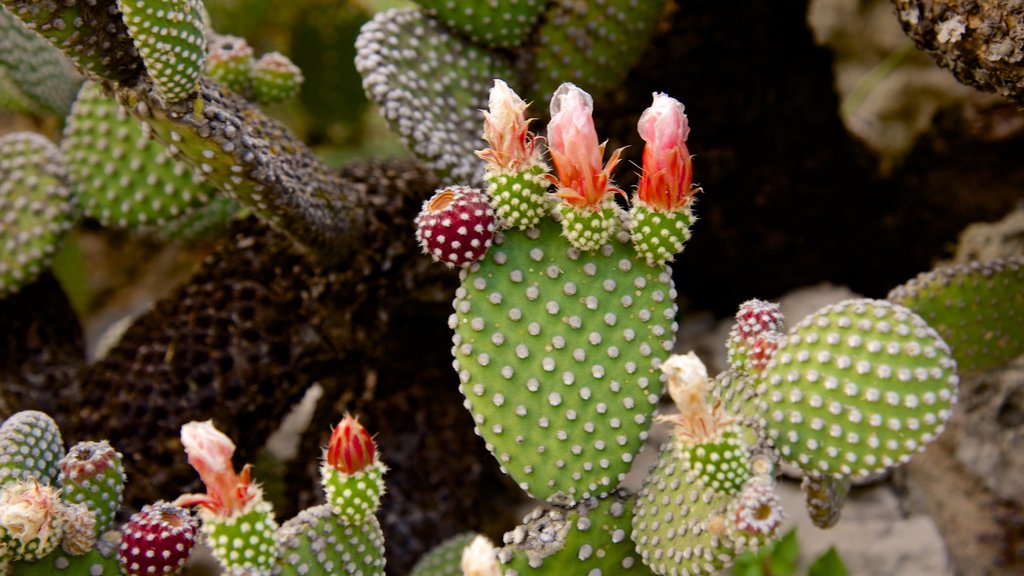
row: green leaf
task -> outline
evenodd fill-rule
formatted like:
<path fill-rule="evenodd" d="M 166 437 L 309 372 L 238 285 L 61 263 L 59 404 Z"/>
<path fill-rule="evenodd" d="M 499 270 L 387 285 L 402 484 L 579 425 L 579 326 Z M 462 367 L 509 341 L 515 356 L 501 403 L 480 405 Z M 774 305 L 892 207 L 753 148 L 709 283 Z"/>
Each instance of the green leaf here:
<path fill-rule="evenodd" d="M 808 576 L 847 576 L 848 572 L 840 557 L 833 546 L 829 550 L 816 559 L 809 569 Z"/>
<path fill-rule="evenodd" d="M 769 556 L 765 558 L 770 576 L 788 576 L 794 574 L 797 568 L 797 562 L 799 555 L 799 544 L 796 537 L 796 532 L 793 528 L 783 536 L 774 546 Z"/>

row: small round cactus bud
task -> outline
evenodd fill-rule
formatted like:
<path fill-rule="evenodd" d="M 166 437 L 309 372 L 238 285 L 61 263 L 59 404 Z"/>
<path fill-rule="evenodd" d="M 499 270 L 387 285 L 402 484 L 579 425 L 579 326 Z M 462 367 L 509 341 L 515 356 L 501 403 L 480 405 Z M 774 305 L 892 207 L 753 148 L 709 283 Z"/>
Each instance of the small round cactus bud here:
<path fill-rule="evenodd" d="M 464 549 L 461 558 L 461 568 L 464 575 L 469 576 L 500 576 L 501 570 L 498 564 L 496 549 L 489 539 L 478 534 Z"/>
<path fill-rule="evenodd" d="M 166 502 L 158 502 L 146 506 L 131 518 L 124 528 L 121 542 L 118 552 L 123 572 L 129 576 L 170 575 L 178 574 L 189 557 L 194 546 L 198 529 L 197 522 L 187 510 Z"/>
<path fill-rule="evenodd" d="M 326 462 L 336 470 L 344 474 L 352 474 L 361 471 L 375 462 L 376 458 L 376 449 L 373 441 L 366 429 L 352 416 L 347 415 L 332 432 L 326 456 Z"/>
<path fill-rule="evenodd" d="M 368 431 L 352 416 L 346 415 L 332 432 L 321 469 L 322 482 L 329 504 L 345 523 L 352 525 L 360 523 L 378 508 L 384 490 L 383 475 L 387 467 L 377 460 L 375 445 Z"/>
<path fill-rule="evenodd" d="M 70 504 L 64 503 L 57 509 L 64 527 L 64 537 L 61 543 L 62 549 L 69 554 L 77 556 L 86 553 L 96 545 L 97 539 L 97 515 L 84 504 Z"/>
<path fill-rule="evenodd" d="M 729 363 L 735 369 L 747 372 L 760 372 L 771 358 L 784 329 L 784 320 L 778 304 L 756 299 L 752 299 L 741 304 L 736 315 L 736 321 L 731 330 L 727 344 Z"/>
<path fill-rule="evenodd" d="M 105 440 L 100 442 L 81 442 L 72 447 L 60 462 L 61 473 L 60 480 L 63 496 L 67 503 L 82 504 L 94 513 L 96 535 L 102 534 L 109 528 L 120 505 L 125 478 L 120 455 Z"/>
<path fill-rule="evenodd" d="M 482 258 L 491 245 L 496 227 L 494 213 L 486 197 L 480 190 L 464 186 L 451 186 L 439 190 L 431 199 L 424 203 L 423 209 L 415 221 L 417 227 L 416 236 L 425 253 L 430 255 L 437 262 L 442 262 L 449 266 L 466 266 Z"/>
<path fill-rule="evenodd" d="M 249 90 L 254 59 L 253 49 L 248 45 L 244 38 L 224 35 L 217 38 L 210 43 L 209 50 L 206 61 L 206 70 L 207 74 L 234 92 L 245 93 Z"/>
<path fill-rule="evenodd" d="M 778 497 L 774 490 L 774 483 L 768 478 L 761 476 L 753 476 L 744 486 L 733 505 L 736 528 L 741 531 L 762 539 L 773 538 L 785 517 Z"/>
<path fill-rule="evenodd" d="M 263 104 L 270 104 L 284 101 L 293 97 L 297 94 L 304 80 L 301 70 L 285 56 L 276 52 L 271 52 L 263 55 L 252 65 L 251 76 L 253 95 L 256 101 Z"/>
<path fill-rule="evenodd" d="M 64 534 L 62 519 L 58 512 L 60 504 L 59 494 L 57 489 L 32 481 L 7 483 L 0 492 L 0 550 L 6 550 L 5 556 L 13 558 L 31 561 L 39 559 L 53 551 L 59 544 Z"/>

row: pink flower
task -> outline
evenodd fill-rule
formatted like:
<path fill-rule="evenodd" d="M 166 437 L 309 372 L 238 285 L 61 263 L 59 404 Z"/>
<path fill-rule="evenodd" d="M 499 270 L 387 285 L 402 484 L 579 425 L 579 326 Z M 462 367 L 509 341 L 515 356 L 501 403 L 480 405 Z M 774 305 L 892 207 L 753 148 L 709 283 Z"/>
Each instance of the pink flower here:
<path fill-rule="evenodd" d="M 605 144 L 599 144 L 592 117 L 593 101 L 591 96 L 571 83 L 564 83 L 555 92 L 551 101 L 551 120 L 548 125 L 548 141 L 550 154 L 558 176 L 548 178 L 559 187 L 557 195 L 573 206 L 595 208 L 601 204 L 610 192 L 624 193 L 611 184 L 611 174 L 619 160 L 621 149 L 614 152 L 602 169 Z"/>
<path fill-rule="evenodd" d="M 349 475 L 360 471 L 375 463 L 376 455 L 376 449 L 373 441 L 366 429 L 353 417 L 346 414 L 342 421 L 333 429 L 326 454 L 326 462 L 336 470 L 344 474 Z"/>
<path fill-rule="evenodd" d="M 683 208 L 698 189 L 692 188 L 692 158 L 686 146 L 689 128 L 683 105 L 678 101 L 664 94 L 655 93 L 652 106 L 643 112 L 638 123 L 639 134 L 646 143 L 643 154 L 643 167 L 637 195 L 639 201 L 658 210 L 671 211 Z"/>
<path fill-rule="evenodd" d="M 513 174 L 528 168 L 537 161 L 534 134 L 528 130 L 531 119 L 526 119 L 525 112 L 528 105 L 502 80 L 495 79 L 495 86 L 490 90 L 489 103 L 489 111 L 483 111 L 485 121 L 484 136 L 490 147 L 475 154 L 489 163 L 492 172 Z"/>
<path fill-rule="evenodd" d="M 249 465 L 245 466 L 239 475 L 234 470 L 231 460 L 236 447 L 229 438 L 214 427 L 211 420 L 203 422 L 190 422 L 181 427 L 181 441 L 188 456 L 188 461 L 197 471 L 207 490 L 207 494 L 190 494 L 179 497 L 174 504 L 181 506 L 202 506 L 216 516 L 227 517 L 247 510 L 250 504 L 261 499 L 261 490 L 251 482 Z"/>

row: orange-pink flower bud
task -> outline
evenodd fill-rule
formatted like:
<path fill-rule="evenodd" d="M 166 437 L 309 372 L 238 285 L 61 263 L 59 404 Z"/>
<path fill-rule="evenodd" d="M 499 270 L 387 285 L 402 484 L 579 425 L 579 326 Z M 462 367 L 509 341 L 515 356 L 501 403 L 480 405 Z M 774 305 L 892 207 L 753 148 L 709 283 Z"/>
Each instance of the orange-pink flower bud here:
<path fill-rule="evenodd" d="M 548 125 L 548 142 L 550 154 L 558 176 L 550 179 L 559 187 L 557 195 L 573 205 L 580 207 L 598 207 L 610 192 L 623 192 L 611 184 L 611 173 L 618 162 L 621 150 L 616 150 L 602 168 L 605 144 L 599 144 L 592 116 L 593 100 L 589 94 L 570 83 L 563 83 L 555 92 L 551 101 L 551 119 Z"/>
<path fill-rule="evenodd" d="M 375 463 L 376 451 L 375 445 L 369 433 L 353 416 L 347 414 L 332 432 L 326 454 L 327 463 L 336 470 L 344 474 L 352 474 L 360 471 Z"/>
<path fill-rule="evenodd" d="M 495 79 L 495 84 L 490 91 L 489 100 L 489 110 L 483 112 L 485 120 L 484 129 L 484 138 L 491 147 L 477 152 L 478 156 L 487 161 L 491 172 L 513 174 L 529 168 L 538 161 L 535 146 L 535 137 L 528 129 L 531 119 L 527 119 L 525 113 L 528 105 L 503 80 Z"/>
<path fill-rule="evenodd" d="M 697 189 L 692 188 L 692 158 L 686 146 L 689 128 L 683 104 L 664 94 L 655 93 L 652 104 L 641 116 L 638 123 L 638 131 L 645 143 L 642 173 L 636 196 L 639 201 L 657 210 L 672 211 L 684 208 Z"/>
<path fill-rule="evenodd" d="M 182 506 L 201 505 L 216 516 L 226 517 L 245 510 L 249 503 L 261 497 L 261 491 L 251 481 L 249 467 L 244 467 L 240 475 L 236 473 L 231 460 L 235 449 L 234 443 L 208 420 L 204 422 L 190 422 L 182 426 L 180 436 L 190 464 L 198 472 L 208 494 L 193 494 L 180 496 L 175 503 Z"/>

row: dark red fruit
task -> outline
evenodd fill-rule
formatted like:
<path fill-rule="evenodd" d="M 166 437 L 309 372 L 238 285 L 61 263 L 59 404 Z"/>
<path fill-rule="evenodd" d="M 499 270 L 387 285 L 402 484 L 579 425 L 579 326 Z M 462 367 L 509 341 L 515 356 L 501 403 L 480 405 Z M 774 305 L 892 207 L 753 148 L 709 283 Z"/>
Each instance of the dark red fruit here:
<path fill-rule="evenodd" d="M 187 510 L 166 502 L 158 502 L 146 506 L 131 518 L 123 528 L 121 541 L 118 553 L 122 569 L 128 576 L 174 575 L 180 573 L 190 555 L 196 540 L 198 526 L 196 521 Z"/>
<path fill-rule="evenodd" d="M 424 203 L 423 209 L 415 221 L 417 226 L 416 237 L 425 253 L 430 255 L 435 261 L 445 263 L 450 267 L 468 265 L 481 259 L 491 245 L 495 229 L 495 216 L 486 196 L 480 190 L 464 186 L 453 186 L 438 190 L 431 199 Z"/>

